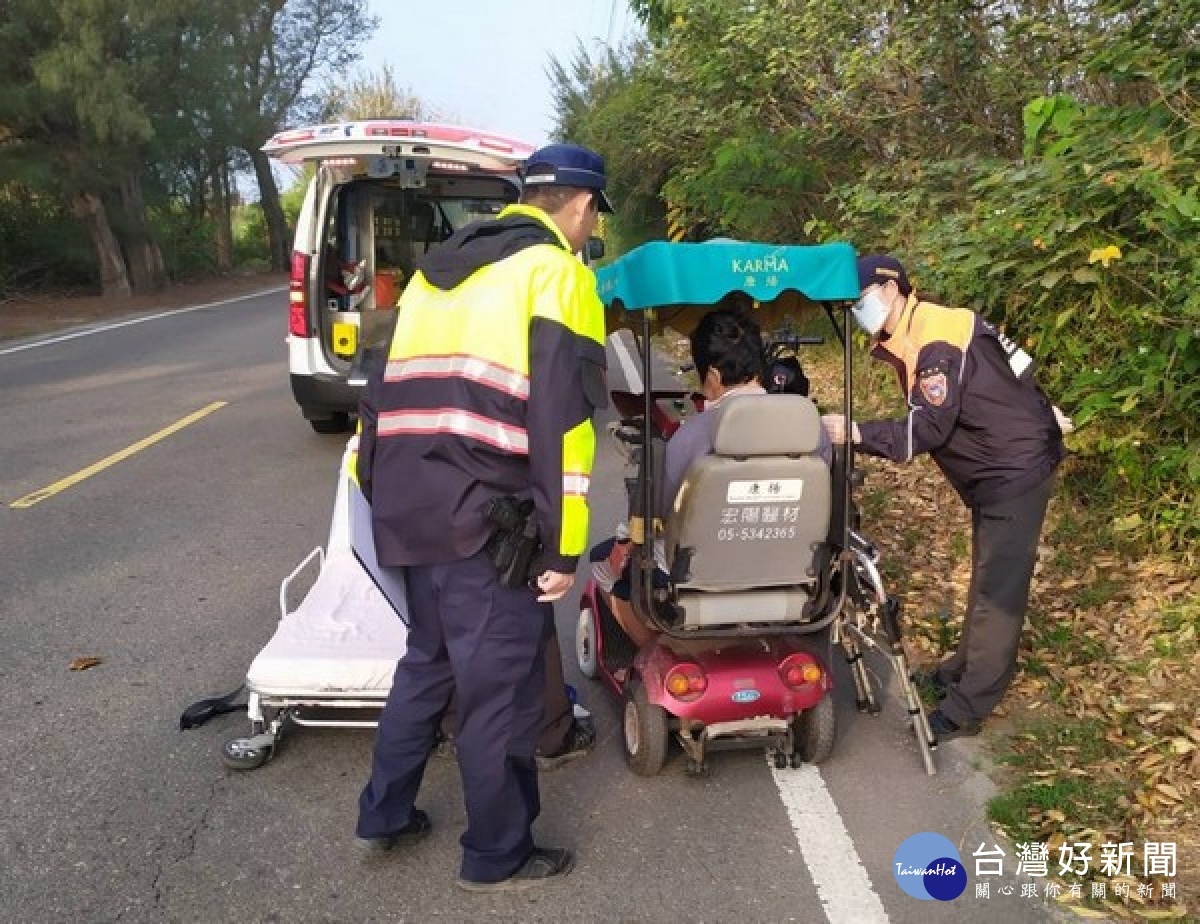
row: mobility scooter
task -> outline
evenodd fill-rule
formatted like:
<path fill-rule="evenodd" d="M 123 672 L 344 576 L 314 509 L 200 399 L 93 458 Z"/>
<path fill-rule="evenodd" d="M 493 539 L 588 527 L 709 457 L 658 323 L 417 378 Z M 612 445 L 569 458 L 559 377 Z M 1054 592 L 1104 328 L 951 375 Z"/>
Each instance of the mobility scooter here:
<path fill-rule="evenodd" d="M 677 382 L 656 386 L 652 337 L 665 320 L 676 329 L 736 291 L 746 294 L 766 320 L 822 304 L 843 347 L 843 411 L 851 418 L 852 365 L 845 309 L 859 296 L 854 248 L 847 244 L 781 246 L 731 241 L 645 244 L 598 271 L 599 291 L 609 313 L 610 390 L 620 419 L 611 427 L 634 472 L 626 481 L 630 503 L 626 576 L 630 608 L 654 639 L 638 647 L 614 616 L 609 596 L 591 579 L 582 594 L 576 637 L 577 658 L 583 675 L 600 680 L 624 701 L 623 738 L 628 765 L 638 775 L 653 776 L 664 767 L 673 738 L 683 747 L 689 774 L 705 773 L 709 751 L 741 747 L 764 747 L 779 768 L 823 761 L 835 747 L 836 725 L 830 669 L 833 647 L 840 646 L 851 668 L 859 710 L 878 714 L 880 707 L 862 655 L 868 647 L 885 652 L 898 676 L 902 697 L 928 773 L 935 773 L 932 751 L 937 746 L 909 671 L 901 636 L 898 601 L 888 595 L 879 574 L 877 550 L 858 531 L 853 489 L 861 481 L 850 442 L 835 448 L 832 469 L 817 454 L 821 423 L 814 402 L 786 386 L 795 364 L 774 364 L 766 395 L 740 396 L 714 408 L 714 451 L 691 465 L 676 498 L 659 498 L 662 456 L 689 395 Z M 805 341 L 775 337 L 767 351 L 775 358 Z"/>

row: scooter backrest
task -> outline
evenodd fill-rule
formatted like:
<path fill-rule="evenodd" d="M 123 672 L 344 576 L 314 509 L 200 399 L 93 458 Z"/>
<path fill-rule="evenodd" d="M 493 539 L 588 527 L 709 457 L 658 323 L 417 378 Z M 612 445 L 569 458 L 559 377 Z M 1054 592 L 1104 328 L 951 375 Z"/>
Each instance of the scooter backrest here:
<path fill-rule="evenodd" d="M 676 586 L 681 590 L 729 591 L 802 585 L 816 581 L 817 549 L 827 538 L 831 511 L 831 477 L 828 467 L 816 453 L 820 438 L 820 419 L 815 405 L 805 396 L 783 394 L 729 397 L 715 412 L 714 453 L 696 461 L 688 471 L 666 526 L 667 552 Z"/>
<path fill-rule="evenodd" d="M 758 456 L 778 456 L 793 457 L 815 453 L 819 445 L 821 424 L 815 404 L 807 397 L 787 394 L 732 396 L 717 408 L 714 432 L 714 455 L 735 458 Z"/>

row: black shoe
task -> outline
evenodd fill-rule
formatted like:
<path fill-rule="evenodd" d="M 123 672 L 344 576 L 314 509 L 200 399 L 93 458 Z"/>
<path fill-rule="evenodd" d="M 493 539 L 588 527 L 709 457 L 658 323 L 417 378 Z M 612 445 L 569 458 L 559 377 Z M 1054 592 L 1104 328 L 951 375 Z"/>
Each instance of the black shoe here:
<path fill-rule="evenodd" d="M 591 718 L 575 718 L 565 744 L 562 749 L 552 754 L 544 755 L 540 753 L 535 756 L 539 770 L 552 770 L 588 753 L 595 745 L 597 735 Z"/>
<path fill-rule="evenodd" d="M 930 728 L 935 738 L 938 742 L 949 740 L 960 737 L 976 736 L 981 732 L 981 725 L 977 723 L 957 723 L 947 717 L 941 710 L 937 709 L 928 715 Z"/>
<path fill-rule="evenodd" d="M 458 885 L 466 891 L 483 893 L 487 892 L 518 891 L 529 889 L 570 873 L 574 867 L 574 856 L 570 850 L 563 848 L 548 848 L 534 847 L 533 851 L 522 866 L 509 878 L 495 882 L 481 882 L 459 878 Z"/>
<path fill-rule="evenodd" d="M 356 843 L 360 849 L 368 853 L 379 853 L 389 851 L 396 847 L 406 847 L 415 845 L 428 836 L 432 826 L 429 817 L 424 811 L 414 808 L 410 821 L 402 828 L 393 834 L 373 837 L 356 837 Z"/>
<path fill-rule="evenodd" d="M 919 695 L 928 700 L 939 701 L 945 698 L 947 694 L 947 683 L 941 676 L 936 668 L 914 671 L 911 676 L 911 680 L 916 687 Z"/>

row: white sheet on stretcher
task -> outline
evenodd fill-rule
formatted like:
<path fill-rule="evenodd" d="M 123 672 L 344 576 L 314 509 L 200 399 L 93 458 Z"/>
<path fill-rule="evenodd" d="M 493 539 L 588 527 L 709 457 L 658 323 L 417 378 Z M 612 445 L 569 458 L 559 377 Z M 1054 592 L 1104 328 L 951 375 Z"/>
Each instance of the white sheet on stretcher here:
<path fill-rule="evenodd" d="M 369 508 L 348 475 L 356 440 L 352 438 L 343 457 L 326 555 L 317 579 L 297 609 L 283 613 L 274 636 L 253 661 L 247 674 L 247 685 L 253 692 L 293 697 L 314 694 L 354 694 L 368 698 L 385 697 L 390 688 L 396 663 L 406 650 L 406 628 L 397 611 L 405 608 L 402 574 L 390 571 L 384 578 L 395 608 L 377 586 L 362 562 L 379 575 L 368 521 L 364 530 L 363 517 L 369 517 Z"/>

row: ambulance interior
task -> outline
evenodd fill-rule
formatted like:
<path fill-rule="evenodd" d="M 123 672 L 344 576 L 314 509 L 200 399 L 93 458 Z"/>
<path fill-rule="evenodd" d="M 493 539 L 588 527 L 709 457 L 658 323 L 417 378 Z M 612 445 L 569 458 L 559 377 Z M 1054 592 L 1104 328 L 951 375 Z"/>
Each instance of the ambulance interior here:
<path fill-rule="evenodd" d="M 350 364 L 362 350 L 384 346 L 392 328 L 393 308 L 425 252 L 466 224 L 496 215 L 507 203 L 515 201 L 518 192 L 512 183 L 498 177 L 461 178 L 428 176 L 421 189 L 370 177 L 349 178 L 333 188 L 324 217 L 319 278 L 323 281 L 321 321 L 330 361 L 336 368 Z"/>

